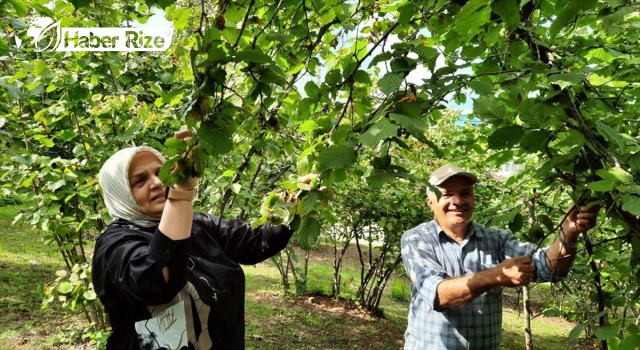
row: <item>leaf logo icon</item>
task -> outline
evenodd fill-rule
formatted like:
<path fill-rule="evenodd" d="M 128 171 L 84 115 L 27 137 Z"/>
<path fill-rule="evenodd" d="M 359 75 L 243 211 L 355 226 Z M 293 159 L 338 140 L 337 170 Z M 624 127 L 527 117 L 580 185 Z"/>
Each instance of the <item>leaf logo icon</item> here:
<path fill-rule="evenodd" d="M 60 25 L 60 21 L 56 22 L 49 18 L 45 17 L 40 17 L 35 19 L 27 31 L 27 35 L 31 37 L 35 43 L 35 52 L 51 51 L 55 51 L 62 39 L 62 31 Z"/>

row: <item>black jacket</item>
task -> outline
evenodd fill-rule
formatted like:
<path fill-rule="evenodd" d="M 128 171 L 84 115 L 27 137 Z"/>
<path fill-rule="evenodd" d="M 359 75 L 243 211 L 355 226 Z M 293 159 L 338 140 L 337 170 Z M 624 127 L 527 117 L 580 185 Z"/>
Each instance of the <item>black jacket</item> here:
<path fill-rule="evenodd" d="M 143 228 L 122 219 L 112 222 L 97 240 L 93 260 L 93 282 L 95 290 L 109 315 L 112 331 L 107 343 L 107 349 L 141 349 L 141 341 L 134 327 L 135 322 L 150 319 L 152 315 L 149 307 L 169 303 L 185 288 L 188 282 L 194 287 L 202 302 L 207 305 L 208 317 L 208 330 L 212 343 L 212 349 L 244 349 L 244 305 L 245 283 L 244 274 L 239 264 L 256 264 L 274 255 L 285 247 L 293 232 L 284 226 L 275 227 L 268 224 L 254 229 L 247 224 L 237 220 L 226 222 L 218 218 L 201 213 L 194 213 L 192 235 L 189 239 L 174 241 L 160 232 L 157 227 Z M 194 315 L 193 326 L 196 338 L 200 336 L 203 328 L 196 314 L 199 310 L 192 306 Z M 164 282 L 162 270 L 166 265 L 169 269 L 170 282 Z M 193 347 L 190 341 L 189 348 Z"/>

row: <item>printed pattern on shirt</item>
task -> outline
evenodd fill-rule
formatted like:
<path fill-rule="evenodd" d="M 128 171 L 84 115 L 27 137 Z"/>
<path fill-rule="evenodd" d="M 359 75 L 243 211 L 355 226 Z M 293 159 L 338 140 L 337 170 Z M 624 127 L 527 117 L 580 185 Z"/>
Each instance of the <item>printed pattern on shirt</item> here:
<path fill-rule="evenodd" d="M 188 338 L 188 349 L 211 349 L 212 343 L 208 329 L 208 317 L 210 313 L 210 306 L 206 304 L 202 301 L 196 288 L 189 281 L 185 286 L 172 301 L 164 305 L 154 306 L 147 307 L 153 317 L 148 320 L 140 321 L 146 327 L 141 327 L 142 331 L 138 331 L 138 337 L 141 349 L 155 350 L 164 349 L 177 350 L 187 348 L 186 343 Z M 181 306 L 181 312 L 176 314 L 176 317 L 170 317 L 175 321 L 165 327 L 156 327 L 152 330 L 145 324 L 160 317 L 169 310 L 177 305 Z M 165 334 L 163 334 L 172 324 L 181 327 L 182 334 L 179 338 L 175 336 L 167 342 L 161 340 Z M 200 327 L 194 327 L 194 322 L 198 322 Z M 178 345 L 174 346 L 168 344 L 177 342 Z M 192 310 L 196 310 L 196 315 L 193 314 Z M 196 329 L 199 330 L 196 335 Z M 173 333 L 167 335 L 172 336 Z"/>

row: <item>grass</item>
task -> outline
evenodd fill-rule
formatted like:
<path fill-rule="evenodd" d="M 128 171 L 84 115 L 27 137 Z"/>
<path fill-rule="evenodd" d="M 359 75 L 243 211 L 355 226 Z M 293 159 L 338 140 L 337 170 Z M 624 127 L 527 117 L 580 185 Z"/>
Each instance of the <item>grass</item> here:
<path fill-rule="evenodd" d="M 31 349 L 71 348 L 59 342 L 77 330 L 83 318 L 56 307 L 41 310 L 41 303 L 44 295 L 43 290 L 44 285 L 55 278 L 55 271 L 64 268 L 57 251 L 53 246 L 44 245 L 37 231 L 23 225 L 11 225 L 12 220 L 20 210 L 29 208 L 27 203 L 22 205 L 0 207 L 0 224 L 3 228 L 0 238 L 0 349 L 22 350 Z"/>
<path fill-rule="evenodd" d="M 253 266 L 245 267 L 247 286 L 246 309 L 246 341 L 248 350 L 297 349 L 402 349 L 410 292 L 407 280 L 395 276 L 389 282 L 381 304 L 386 318 L 374 317 L 358 308 L 354 302 L 342 299 L 337 301 L 324 296 L 332 291 L 332 249 L 322 249 L 311 253 L 308 290 L 317 293 L 294 297 L 284 295 L 276 267 L 269 261 Z M 44 245 L 37 230 L 23 225 L 11 226 L 11 221 L 19 210 L 28 208 L 28 204 L 0 206 L 0 224 L 5 228 L 0 235 L 0 349 L 25 350 L 30 349 L 88 349 L 93 348 L 81 340 L 82 330 L 86 324 L 82 315 L 54 306 L 44 310 L 40 308 L 44 285 L 55 278 L 55 271 L 65 268 L 55 247 Z M 534 343 L 537 349 L 561 350 L 586 348 L 575 341 L 569 340 L 567 335 L 574 325 L 559 318 L 540 318 L 533 319 Z M 507 306 L 504 311 L 503 336 L 503 349 L 524 349 L 523 318 Z M 341 288 L 344 296 L 355 296 L 360 272 L 356 250 L 351 248 L 344 262 Z"/>

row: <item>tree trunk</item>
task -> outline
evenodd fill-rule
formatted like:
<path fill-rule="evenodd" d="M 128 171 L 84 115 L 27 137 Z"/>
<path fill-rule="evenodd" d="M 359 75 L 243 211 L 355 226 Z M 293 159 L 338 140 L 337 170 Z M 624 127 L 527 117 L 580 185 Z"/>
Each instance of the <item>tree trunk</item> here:
<path fill-rule="evenodd" d="M 530 304 L 529 285 L 525 285 L 523 288 L 523 309 L 525 320 L 525 350 L 533 350 L 532 332 L 531 325 L 531 313 Z M 534 188 L 532 197 L 530 201 L 527 201 L 527 206 L 529 211 L 529 215 L 528 222 L 531 228 L 536 222 L 536 217 L 535 212 L 536 208 L 536 191 Z"/>
<path fill-rule="evenodd" d="M 523 302 L 524 306 L 525 328 L 525 346 L 526 350 L 533 350 L 532 338 L 531 321 L 530 299 L 529 296 L 529 286 L 523 286 Z"/>

